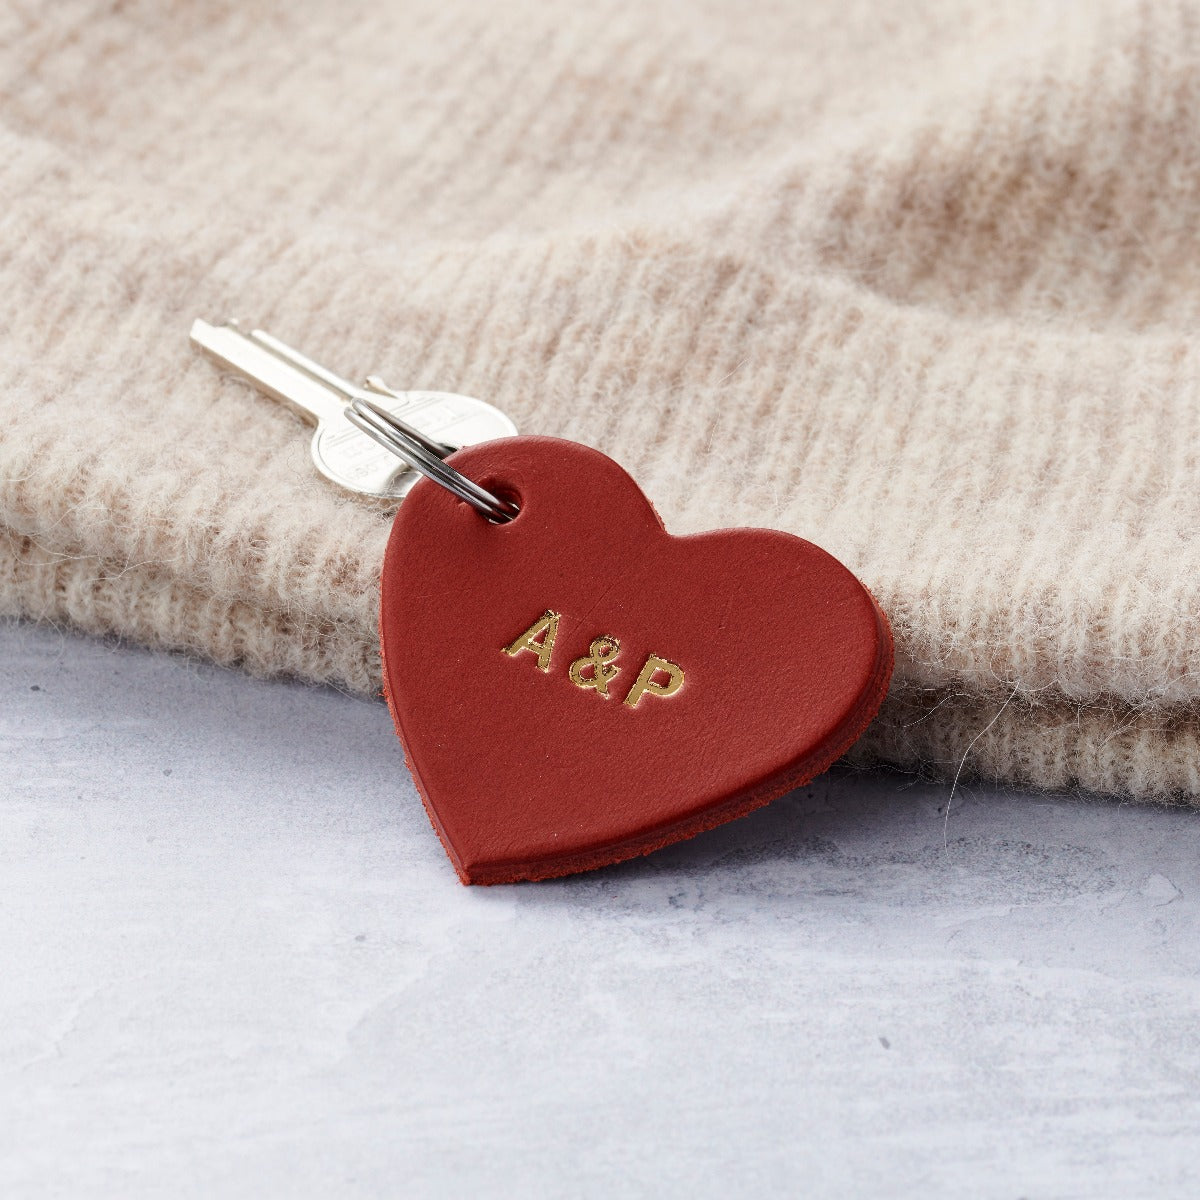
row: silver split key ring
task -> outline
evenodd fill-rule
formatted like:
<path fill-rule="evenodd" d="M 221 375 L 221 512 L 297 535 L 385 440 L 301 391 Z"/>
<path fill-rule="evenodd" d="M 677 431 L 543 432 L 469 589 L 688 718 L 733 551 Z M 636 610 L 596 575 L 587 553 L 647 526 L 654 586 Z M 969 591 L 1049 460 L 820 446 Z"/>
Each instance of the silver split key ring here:
<path fill-rule="evenodd" d="M 519 510 L 516 505 L 491 493 L 445 462 L 443 452 L 445 448 L 375 402 L 358 396 L 348 406 L 344 415 L 353 425 L 404 460 L 410 467 L 443 486 L 493 523 L 504 523 L 513 519 Z"/>

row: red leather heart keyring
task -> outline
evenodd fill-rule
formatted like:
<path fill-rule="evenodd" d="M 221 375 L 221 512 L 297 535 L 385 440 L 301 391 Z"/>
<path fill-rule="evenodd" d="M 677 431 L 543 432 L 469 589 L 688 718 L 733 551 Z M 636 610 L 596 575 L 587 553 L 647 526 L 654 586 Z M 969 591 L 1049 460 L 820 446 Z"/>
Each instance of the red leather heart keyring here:
<path fill-rule="evenodd" d="M 887 620 L 867 589 L 832 556 L 798 537 L 772 530 L 735 529 L 684 537 L 671 536 L 633 480 L 611 459 L 583 445 L 544 437 L 513 437 L 459 450 L 446 465 L 520 508 L 515 520 L 496 525 L 429 478 L 416 483 L 397 513 L 383 565 L 380 626 L 386 696 L 410 767 L 428 813 L 462 881 L 488 884 L 559 876 L 631 858 L 740 816 L 822 773 L 857 739 L 880 707 L 890 679 L 894 651 Z"/>
<path fill-rule="evenodd" d="M 464 883 L 496 883 L 568 874 L 642 854 L 749 812 L 824 770 L 855 741 L 878 710 L 891 677 L 893 649 L 887 620 L 865 587 L 829 554 L 781 531 L 738 529 L 680 538 L 670 536 L 634 481 L 612 460 L 582 445 L 543 437 L 505 437 L 513 422 L 486 402 L 453 393 L 393 390 L 374 376 L 361 389 L 266 332 L 196 321 L 190 334 L 198 347 L 316 423 L 312 458 L 325 477 L 362 496 L 402 500 L 383 564 L 380 627 L 385 690 L 406 757 L 432 822 Z"/>

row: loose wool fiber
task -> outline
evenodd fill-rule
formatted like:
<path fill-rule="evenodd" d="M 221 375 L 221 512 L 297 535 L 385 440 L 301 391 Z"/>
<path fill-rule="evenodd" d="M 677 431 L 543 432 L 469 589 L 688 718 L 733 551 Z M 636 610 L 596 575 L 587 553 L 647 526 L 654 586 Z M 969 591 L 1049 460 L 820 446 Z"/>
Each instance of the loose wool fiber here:
<path fill-rule="evenodd" d="M 776 525 L 823 545 L 863 578 L 893 619 L 899 659 L 891 697 L 855 757 L 1030 784 L 1195 801 L 1200 782 L 1200 20 L 1190 3 L 1110 0 L 744 3 L 731 0 L 553 3 L 92 3 L 8 5 L 0 23 L 0 610 L 370 693 L 380 688 L 375 606 L 389 512 L 338 492 L 308 462 L 308 431 L 293 414 L 219 371 L 187 344 L 192 318 L 246 317 L 353 378 L 378 370 L 395 386 L 461 391 L 501 406 L 522 430 L 579 439 L 624 463 L 677 534 L 730 525 Z"/>

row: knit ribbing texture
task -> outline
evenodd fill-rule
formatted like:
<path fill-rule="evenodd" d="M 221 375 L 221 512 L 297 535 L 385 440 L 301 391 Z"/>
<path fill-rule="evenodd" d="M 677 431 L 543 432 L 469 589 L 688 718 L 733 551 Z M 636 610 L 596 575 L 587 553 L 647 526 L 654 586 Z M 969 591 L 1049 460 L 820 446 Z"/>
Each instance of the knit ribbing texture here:
<path fill-rule="evenodd" d="M 820 543 L 862 577 L 891 616 L 899 652 L 892 696 L 854 758 L 1033 784 L 1193 802 L 1200 798 L 1200 348 L 1200 21 L 1186 2 L 930 0 L 924 3 L 505 3 L 98 4 L 69 0 L 0 14 L 0 610 L 372 693 L 380 688 L 375 606 L 389 512 L 342 494 L 314 472 L 299 419 L 193 353 L 186 338 L 192 317 L 245 316 L 351 376 L 377 370 L 396 386 L 468 392 L 500 406 L 526 431 L 578 439 L 624 463 L 677 534 L 730 525 L 775 525 Z"/>

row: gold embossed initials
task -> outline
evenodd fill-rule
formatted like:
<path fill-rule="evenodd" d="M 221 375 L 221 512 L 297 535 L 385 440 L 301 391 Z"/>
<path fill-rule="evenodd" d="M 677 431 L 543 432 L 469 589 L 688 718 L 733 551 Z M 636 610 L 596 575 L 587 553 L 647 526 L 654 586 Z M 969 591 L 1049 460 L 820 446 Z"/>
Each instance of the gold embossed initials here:
<path fill-rule="evenodd" d="M 614 663 L 621 650 L 619 639 L 602 634 L 591 641 L 588 654 L 571 662 L 568 668 L 568 678 L 579 688 L 592 690 L 605 699 L 609 698 L 609 685 L 622 670 Z M 647 658 L 636 679 L 624 697 L 623 706 L 634 710 L 644 696 L 667 698 L 678 692 L 684 683 L 684 670 L 679 665 L 658 655 L 651 654 Z M 549 673 L 561 614 L 548 609 L 532 625 L 501 651 L 506 655 L 514 658 L 525 650 L 535 654 L 537 670 Z"/>
<path fill-rule="evenodd" d="M 618 639 L 608 636 L 599 636 L 590 643 L 588 655 L 572 662 L 568 672 L 570 680 L 581 688 L 594 688 L 599 695 L 608 699 L 608 684 L 621 671 L 620 667 L 610 665 L 620 652 L 620 645 Z M 583 673 L 590 668 L 590 674 Z"/>
<path fill-rule="evenodd" d="M 684 672 L 677 664 L 655 655 L 650 655 L 624 700 L 624 704 L 630 708 L 635 708 L 644 695 L 668 697 L 676 693 L 684 682 Z M 660 675 L 666 675 L 666 681 L 660 683 L 655 678 Z"/>
<path fill-rule="evenodd" d="M 523 633 L 509 645 L 503 648 L 503 652 L 510 656 L 514 656 L 526 650 L 536 653 L 538 669 L 547 673 L 550 666 L 560 615 L 549 609 Z M 539 643 L 538 638 L 543 638 Z"/>

